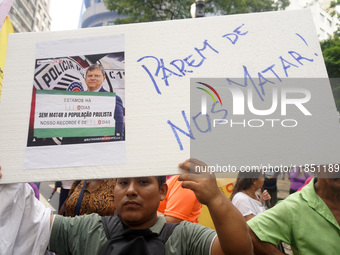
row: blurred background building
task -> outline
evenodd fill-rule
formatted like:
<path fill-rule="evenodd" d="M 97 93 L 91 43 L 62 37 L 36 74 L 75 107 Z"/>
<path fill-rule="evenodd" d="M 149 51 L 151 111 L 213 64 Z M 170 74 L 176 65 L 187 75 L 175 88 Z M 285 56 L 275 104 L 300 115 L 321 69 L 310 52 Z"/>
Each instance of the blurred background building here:
<path fill-rule="evenodd" d="M 92 27 L 105 26 L 112 25 L 114 24 L 114 20 L 119 16 L 117 13 L 110 11 L 106 8 L 103 2 L 103 0 L 83 0 L 83 13 L 81 18 L 80 27 L 83 28 Z"/>
<path fill-rule="evenodd" d="M 49 14 L 50 0 L 14 0 L 13 4 L 8 15 L 11 21 L 15 32 L 25 32 L 50 31 L 51 27 L 51 18 Z"/>
<path fill-rule="evenodd" d="M 320 41 L 327 39 L 333 36 L 333 34 L 337 29 L 337 25 L 339 21 L 337 15 L 331 16 L 332 11 L 329 7 L 332 0 L 290 0 L 290 5 L 285 9 L 288 10 L 307 8 L 310 8 L 312 13 L 315 26 L 318 36 Z M 297 27 L 300 24 L 296 24 Z"/>

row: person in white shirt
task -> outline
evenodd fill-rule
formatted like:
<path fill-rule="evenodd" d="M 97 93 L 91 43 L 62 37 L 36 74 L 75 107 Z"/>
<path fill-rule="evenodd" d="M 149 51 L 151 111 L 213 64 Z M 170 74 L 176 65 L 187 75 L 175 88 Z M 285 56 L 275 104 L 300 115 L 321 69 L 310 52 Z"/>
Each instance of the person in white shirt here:
<path fill-rule="evenodd" d="M 264 181 L 263 175 L 261 171 L 250 172 L 239 172 L 238 177 L 234 186 L 232 194 L 230 199 L 234 205 L 241 213 L 244 217 L 247 222 L 249 220 L 258 214 L 266 210 L 265 202 L 270 200 L 271 198 L 267 190 L 261 191 Z"/>

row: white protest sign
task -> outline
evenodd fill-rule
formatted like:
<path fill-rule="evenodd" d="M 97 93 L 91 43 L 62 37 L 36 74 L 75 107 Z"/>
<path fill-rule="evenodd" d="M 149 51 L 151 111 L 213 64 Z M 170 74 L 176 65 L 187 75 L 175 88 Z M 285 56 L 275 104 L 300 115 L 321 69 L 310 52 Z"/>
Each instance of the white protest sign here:
<path fill-rule="evenodd" d="M 327 75 L 310 11 L 302 10 L 225 16 L 85 29 L 74 31 L 14 34 L 10 38 L 0 113 L 1 118 L 0 129 L 0 160 L 4 175 L 2 182 L 35 181 L 102 178 L 128 176 L 163 175 L 178 172 L 177 164 L 193 155 L 201 155 L 191 147 L 208 143 L 211 136 L 219 137 L 218 129 L 229 135 L 218 140 L 221 154 L 234 167 L 270 164 L 338 163 L 339 124 L 330 86 L 326 79 Z M 105 142 L 63 144 L 64 137 L 53 137 L 54 144 L 38 146 L 28 146 L 28 138 L 32 105 L 32 89 L 43 90 L 53 87 L 52 91 L 72 89 L 74 85 L 78 91 L 86 90 L 85 77 L 87 66 L 99 61 L 106 70 L 106 78 L 103 84 L 104 91 L 114 92 L 121 98 L 124 109 L 124 140 Z M 286 79 L 319 78 L 323 81 L 309 88 L 307 84 L 287 83 Z M 206 92 L 202 88 L 211 93 L 216 101 L 212 109 L 213 100 L 209 95 L 203 104 L 200 97 Z M 201 83 L 209 85 L 222 97 L 218 100 L 212 91 Z M 215 159 L 209 155 L 201 158 L 211 165 Z M 190 94 L 200 93 L 198 99 L 190 102 Z M 46 59 L 51 62 L 44 69 L 41 63 Z M 306 116 L 307 110 L 313 116 Z M 286 116 L 281 112 L 286 108 Z M 27 162 L 31 166 L 25 169 Z"/>

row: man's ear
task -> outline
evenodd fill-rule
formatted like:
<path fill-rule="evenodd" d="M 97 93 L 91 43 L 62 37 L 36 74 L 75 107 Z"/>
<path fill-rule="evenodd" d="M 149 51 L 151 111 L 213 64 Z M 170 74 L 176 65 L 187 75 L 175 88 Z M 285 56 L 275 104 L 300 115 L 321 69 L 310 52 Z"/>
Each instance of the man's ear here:
<path fill-rule="evenodd" d="M 104 74 L 103 77 L 103 82 L 104 82 L 106 78 L 106 74 Z"/>
<path fill-rule="evenodd" d="M 163 201 L 165 198 L 167 194 L 168 189 L 168 185 L 165 183 L 163 183 L 160 189 L 161 199 L 159 200 Z"/>

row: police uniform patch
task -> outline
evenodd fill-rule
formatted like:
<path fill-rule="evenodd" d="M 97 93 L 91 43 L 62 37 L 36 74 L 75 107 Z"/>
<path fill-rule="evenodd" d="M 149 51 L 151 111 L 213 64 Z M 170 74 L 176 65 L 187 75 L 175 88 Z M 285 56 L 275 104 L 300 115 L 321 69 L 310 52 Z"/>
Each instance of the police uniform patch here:
<path fill-rule="evenodd" d="M 81 83 L 77 82 L 73 82 L 68 86 L 67 91 L 84 91 L 83 87 L 82 87 Z"/>

